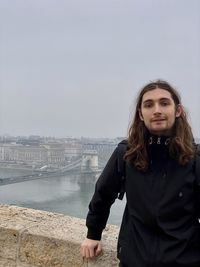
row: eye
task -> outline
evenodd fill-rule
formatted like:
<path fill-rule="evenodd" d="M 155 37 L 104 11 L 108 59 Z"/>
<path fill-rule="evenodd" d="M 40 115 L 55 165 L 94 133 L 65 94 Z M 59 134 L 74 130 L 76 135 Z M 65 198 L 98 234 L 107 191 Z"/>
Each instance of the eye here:
<path fill-rule="evenodd" d="M 144 108 L 151 108 L 153 105 L 153 103 L 151 102 L 145 102 L 143 105 Z"/>
<path fill-rule="evenodd" d="M 167 101 L 162 101 L 161 104 L 163 106 L 167 106 L 171 104 Z"/>

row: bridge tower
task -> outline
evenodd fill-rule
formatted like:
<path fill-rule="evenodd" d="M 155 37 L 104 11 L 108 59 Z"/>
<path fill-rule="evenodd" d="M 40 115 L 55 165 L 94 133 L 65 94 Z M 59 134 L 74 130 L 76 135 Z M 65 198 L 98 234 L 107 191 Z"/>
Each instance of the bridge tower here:
<path fill-rule="evenodd" d="M 97 151 L 95 150 L 85 150 L 82 155 L 81 170 L 81 172 L 94 172 L 98 170 L 98 158 Z"/>

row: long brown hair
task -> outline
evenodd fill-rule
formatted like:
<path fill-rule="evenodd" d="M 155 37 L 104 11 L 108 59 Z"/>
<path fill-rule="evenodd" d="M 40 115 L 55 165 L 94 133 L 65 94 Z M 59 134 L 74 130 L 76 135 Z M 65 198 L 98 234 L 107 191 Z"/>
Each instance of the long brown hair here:
<path fill-rule="evenodd" d="M 148 157 L 146 146 L 147 142 L 146 138 L 148 130 L 144 124 L 144 122 L 140 119 L 139 112 L 142 103 L 143 95 L 147 92 L 158 88 L 163 89 L 169 92 L 171 96 L 174 101 L 176 109 L 181 103 L 181 99 L 179 94 L 168 82 L 161 80 L 156 80 L 156 81 L 149 83 L 142 88 L 137 98 L 136 103 L 135 114 L 128 131 L 128 135 L 127 139 L 129 148 L 125 154 L 124 159 L 129 161 L 133 163 L 136 168 L 142 171 L 147 170 L 149 162 Z M 186 113 L 182 112 L 180 116 L 175 119 L 175 123 L 173 128 L 173 132 L 169 146 L 170 155 L 178 161 L 180 165 L 186 165 L 189 161 L 194 155 L 193 137 L 191 129 L 187 119 Z"/>

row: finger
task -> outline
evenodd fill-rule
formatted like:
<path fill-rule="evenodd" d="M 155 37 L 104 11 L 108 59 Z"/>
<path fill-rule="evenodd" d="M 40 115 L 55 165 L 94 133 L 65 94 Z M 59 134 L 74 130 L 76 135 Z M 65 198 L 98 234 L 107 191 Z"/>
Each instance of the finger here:
<path fill-rule="evenodd" d="M 88 248 L 85 248 L 85 256 L 88 260 L 90 257 L 90 253 Z"/>
<path fill-rule="evenodd" d="M 93 258 L 95 254 L 94 253 L 94 247 L 93 246 L 89 248 L 89 252 L 90 258 Z"/>
<path fill-rule="evenodd" d="M 97 256 L 102 252 L 102 248 L 101 243 L 99 243 L 96 249 L 95 254 Z"/>
<path fill-rule="evenodd" d="M 82 257 L 86 256 L 84 254 L 84 250 L 82 246 L 80 248 L 80 253 Z"/>
<path fill-rule="evenodd" d="M 80 250 L 82 257 L 86 257 L 86 247 L 82 245 L 80 249 Z"/>

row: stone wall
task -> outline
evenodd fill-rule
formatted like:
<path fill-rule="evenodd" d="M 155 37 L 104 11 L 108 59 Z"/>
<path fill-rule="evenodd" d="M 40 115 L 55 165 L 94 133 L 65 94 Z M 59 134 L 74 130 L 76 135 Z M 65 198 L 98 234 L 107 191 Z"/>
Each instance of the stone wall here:
<path fill-rule="evenodd" d="M 116 245 L 118 233 L 118 227 L 112 225 L 108 225 L 104 232 L 102 240 L 103 246 L 103 253 L 97 258 L 93 260 L 83 260 L 80 254 L 80 243 L 84 240 L 86 233 L 85 220 L 74 218 L 60 214 L 53 213 L 7 205 L 0 205 L 0 267 L 118 267 L 118 262 L 116 258 Z"/>

